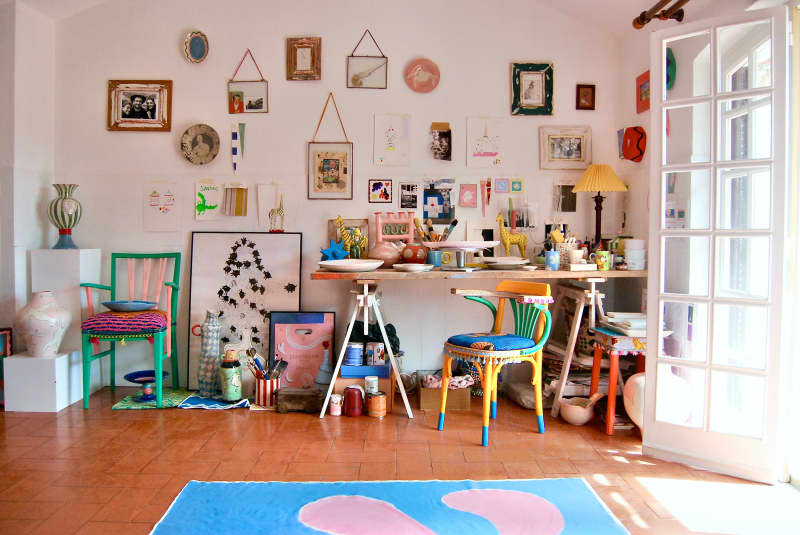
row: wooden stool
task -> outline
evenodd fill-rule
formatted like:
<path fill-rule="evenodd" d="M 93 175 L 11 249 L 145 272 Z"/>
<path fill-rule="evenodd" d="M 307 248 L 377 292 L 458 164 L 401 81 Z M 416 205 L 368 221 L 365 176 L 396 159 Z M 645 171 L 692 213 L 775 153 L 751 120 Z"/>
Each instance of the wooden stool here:
<path fill-rule="evenodd" d="M 609 372 L 609 391 L 606 418 L 606 435 L 614 435 L 617 381 L 620 374 L 619 367 L 619 355 L 635 355 L 637 359 L 637 372 L 643 372 L 646 347 L 646 338 L 625 336 L 607 329 L 595 328 L 596 338 L 594 346 L 594 353 L 590 391 L 590 396 L 598 392 L 602 358 L 603 351 L 608 352 L 610 361 Z"/>

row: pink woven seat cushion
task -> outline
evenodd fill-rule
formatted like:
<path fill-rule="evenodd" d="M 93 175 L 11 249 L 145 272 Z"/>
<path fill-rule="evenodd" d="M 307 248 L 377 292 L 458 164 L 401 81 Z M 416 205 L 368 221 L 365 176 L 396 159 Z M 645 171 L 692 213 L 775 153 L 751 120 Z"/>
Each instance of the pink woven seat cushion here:
<path fill-rule="evenodd" d="M 96 314 L 82 323 L 81 328 L 83 333 L 95 334 L 118 335 L 149 334 L 165 330 L 167 325 L 164 313 L 159 311 L 143 311 L 145 312 L 127 313 L 105 312 Z"/>

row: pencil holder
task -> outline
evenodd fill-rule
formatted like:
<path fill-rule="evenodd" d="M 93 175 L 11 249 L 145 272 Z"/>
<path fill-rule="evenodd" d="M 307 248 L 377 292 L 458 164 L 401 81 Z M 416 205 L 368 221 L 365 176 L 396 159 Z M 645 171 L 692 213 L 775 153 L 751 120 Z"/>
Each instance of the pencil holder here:
<path fill-rule="evenodd" d="M 275 379 L 256 379 L 256 390 L 254 403 L 262 408 L 266 409 L 275 410 L 277 397 L 277 391 L 280 387 L 280 378 Z"/>

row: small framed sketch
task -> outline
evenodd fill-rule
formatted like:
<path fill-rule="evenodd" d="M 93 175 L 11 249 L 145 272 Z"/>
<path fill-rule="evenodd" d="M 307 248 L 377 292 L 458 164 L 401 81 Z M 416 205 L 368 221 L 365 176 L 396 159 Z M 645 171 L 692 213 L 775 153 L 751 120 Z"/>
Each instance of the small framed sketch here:
<path fill-rule="evenodd" d="M 586 169 L 592 161 L 591 127 L 587 126 L 566 127 L 562 126 L 542 126 L 539 128 L 540 148 L 539 153 L 541 169 Z"/>
<path fill-rule="evenodd" d="M 386 89 L 387 85 L 388 58 L 381 56 L 347 56 L 347 88 Z"/>
<path fill-rule="evenodd" d="M 474 184 L 460 184 L 459 188 L 459 206 L 464 207 L 473 208 L 477 208 L 478 189 L 478 185 L 473 183 Z"/>
<path fill-rule="evenodd" d="M 171 131 L 171 114 L 172 80 L 108 80 L 108 87 L 107 129 L 114 131 Z"/>
<path fill-rule="evenodd" d="M 393 202 L 392 183 L 392 179 L 370 179 L 368 182 L 368 199 L 369 203 L 389 203 Z"/>
<path fill-rule="evenodd" d="M 510 178 L 510 189 L 511 193 L 524 193 L 525 189 L 524 187 L 525 183 L 523 178 Z"/>
<path fill-rule="evenodd" d="M 268 84 L 266 80 L 261 80 L 257 81 L 228 81 L 228 114 L 253 113 L 268 113 Z"/>
<path fill-rule="evenodd" d="M 307 171 L 308 191 L 307 195 L 308 199 L 353 199 L 353 142 L 309 142 L 307 149 L 308 166 Z"/>
<path fill-rule="evenodd" d="M 405 209 L 418 209 L 419 205 L 419 189 L 420 185 L 418 183 L 402 182 L 400 184 L 401 193 L 400 198 L 400 208 Z"/>
<path fill-rule="evenodd" d="M 635 92 L 636 98 L 636 107 L 637 113 L 641 113 L 650 109 L 650 72 L 649 70 L 636 77 L 636 88 Z"/>
<path fill-rule="evenodd" d="M 321 80 L 321 37 L 298 37 L 298 38 L 286 38 L 286 80 Z"/>
<path fill-rule="evenodd" d="M 510 178 L 494 178 L 494 192 L 500 194 L 505 194 L 510 193 Z"/>
<path fill-rule="evenodd" d="M 576 110 L 595 110 L 596 92 L 596 86 L 593 84 L 576 84 Z"/>
<path fill-rule="evenodd" d="M 553 115 L 553 106 L 554 68 L 552 63 L 511 63 L 511 115 Z"/>

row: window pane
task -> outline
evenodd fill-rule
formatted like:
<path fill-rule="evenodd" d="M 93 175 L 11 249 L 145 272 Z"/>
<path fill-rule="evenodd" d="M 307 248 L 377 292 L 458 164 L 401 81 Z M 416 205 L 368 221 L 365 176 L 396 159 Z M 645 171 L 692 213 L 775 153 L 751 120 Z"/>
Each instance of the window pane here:
<path fill-rule="evenodd" d="M 767 348 L 768 318 L 768 311 L 766 307 L 718 304 L 714 305 L 714 320 L 712 360 L 714 364 L 761 369 L 765 369 Z"/>
<path fill-rule="evenodd" d="M 708 294 L 709 260 L 709 237 L 700 236 L 700 237 L 665 237 L 662 256 L 664 264 L 663 278 L 664 282 L 664 293 L 704 296 Z"/>
<path fill-rule="evenodd" d="M 662 308 L 662 319 L 660 356 L 701 362 L 705 362 L 707 358 L 708 305 L 701 303 L 685 303 L 664 301 Z"/>
<path fill-rule="evenodd" d="M 740 160 L 770 158 L 771 154 L 772 128 L 772 120 L 771 98 L 765 95 L 746 99 L 724 100 L 719 102 L 719 160 Z"/>
<path fill-rule="evenodd" d="M 665 85 L 664 92 L 666 100 L 709 95 L 711 86 L 710 33 L 705 32 L 701 34 L 680 38 L 666 42 L 664 63 L 666 67 L 666 72 L 663 79 Z"/>
<path fill-rule="evenodd" d="M 700 428 L 704 425 L 705 390 L 706 376 L 705 371 L 702 369 L 659 363 L 657 367 L 656 400 L 656 420 L 683 426 Z"/>
<path fill-rule="evenodd" d="M 665 109 L 663 119 L 665 141 L 664 164 L 678 164 L 701 163 L 710 162 L 711 132 L 710 103 L 705 102 L 692 105 Z"/>
<path fill-rule="evenodd" d="M 716 296 L 723 297 L 758 299 L 764 299 L 768 297 L 770 274 L 770 238 L 766 236 L 756 237 L 717 237 L 717 257 Z"/>
<path fill-rule="evenodd" d="M 667 229 L 708 229 L 710 221 L 710 174 L 708 170 L 697 170 L 693 171 L 664 173 L 665 208 L 663 226 Z"/>
<path fill-rule="evenodd" d="M 718 30 L 719 84 L 719 91 L 724 92 L 767 87 L 771 86 L 771 26 L 768 20 L 752 23 L 748 23 L 725 27 Z"/>
<path fill-rule="evenodd" d="M 746 375 L 719 371 L 712 372 L 711 395 L 709 426 L 711 431 L 755 437 L 761 437 L 763 433 L 764 399 L 766 381 L 764 377 Z"/>
<path fill-rule="evenodd" d="M 717 227 L 721 229 L 743 230 L 750 229 L 769 229 L 770 225 L 771 205 L 771 176 L 769 167 L 724 169 L 719 170 L 717 189 Z"/>

